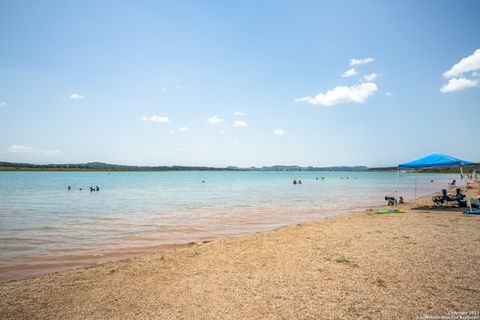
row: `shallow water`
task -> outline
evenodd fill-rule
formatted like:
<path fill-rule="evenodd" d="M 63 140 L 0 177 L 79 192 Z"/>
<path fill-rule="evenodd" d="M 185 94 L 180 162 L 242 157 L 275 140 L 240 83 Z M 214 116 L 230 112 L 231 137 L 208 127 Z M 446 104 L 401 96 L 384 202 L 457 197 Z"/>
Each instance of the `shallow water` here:
<path fill-rule="evenodd" d="M 97 172 L 0 172 L 0 281 L 77 266 L 152 252 L 178 244 L 207 239 L 213 239 L 265 230 L 288 224 L 318 219 L 384 204 L 383 197 L 396 191 L 408 201 L 415 196 L 415 174 L 353 172 Z M 452 179 L 458 179 L 458 175 L 417 174 L 417 196 L 427 195 L 445 188 Z M 89 186 L 100 186 L 100 192 L 89 192 Z M 302 180 L 303 184 L 294 186 L 291 181 L 295 178 Z"/>

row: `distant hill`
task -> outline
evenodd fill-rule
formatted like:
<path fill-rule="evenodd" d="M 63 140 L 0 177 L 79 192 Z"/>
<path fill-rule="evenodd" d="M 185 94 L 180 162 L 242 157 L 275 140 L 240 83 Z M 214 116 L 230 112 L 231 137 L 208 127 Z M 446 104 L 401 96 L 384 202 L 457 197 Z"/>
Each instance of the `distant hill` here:
<path fill-rule="evenodd" d="M 292 165 L 287 166 L 283 165 L 243 168 L 234 166 L 230 166 L 222 168 L 216 167 L 194 166 L 134 166 L 110 164 L 99 162 L 92 162 L 80 164 L 46 164 L 42 165 L 38 164 L 0 162 L 0 171 L 87 171 L 349 171 L 367 171 L 367 166 L 355 166 L 351 167 L 347 166 L 319 167 L 304 167 Z"/>

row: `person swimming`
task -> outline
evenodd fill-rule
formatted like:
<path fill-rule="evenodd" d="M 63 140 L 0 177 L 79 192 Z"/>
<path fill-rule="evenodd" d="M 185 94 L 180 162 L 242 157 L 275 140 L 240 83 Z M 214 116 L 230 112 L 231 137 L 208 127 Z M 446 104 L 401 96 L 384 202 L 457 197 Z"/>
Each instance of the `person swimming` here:
<path fill-rule="evenodd" d="M 68 185 L 67 190 L 71 190 L 71 186 L 69 186 Z"/>
<path fill-rule="evenodd" d="M 298 184 L 302 184 L 302 182 L 299 178 L 298 183 Z"/>
<path fill-rule="evenodd" d="M 298 184 L 297 183 L 296 179 L 294 179 L 293 182 L 294 185 Z"/>

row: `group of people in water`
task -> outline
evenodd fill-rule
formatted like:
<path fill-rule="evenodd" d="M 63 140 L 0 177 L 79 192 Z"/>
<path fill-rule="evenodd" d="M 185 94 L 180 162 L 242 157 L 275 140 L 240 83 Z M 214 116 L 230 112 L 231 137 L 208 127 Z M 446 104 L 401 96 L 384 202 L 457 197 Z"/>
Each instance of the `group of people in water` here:
<path fill-rule="evenodd" d="M 298 180 L 296 179 L 293 180 L 293 185 L 302 184 L 302 182 L 299 178 Z M 358 177 L 350 177 L 353 179 L 358 179 Z M 325 177 L 321 177 L 320 179 L 323 180 L 325 179 Z M 315 180 L 319 180 L 319 179 L 319 177 L 316 177 Z M 346 178 L 347 179 L 349 179 L 348 175 Z M 344 177 L 341 177 L 341 179 L 344 179 Z"/>
<path fill-rule="evenodd" d="M 98 191 L 96 192 L 100 191 L 100 189 L 98 185 L 96 186 L 90 186 L 90 190 L 91 192 L 96 191 Z M 67 189 L 68 190 L 70 191 L 72 189 L 71 186 L 68 186 Z M 84 189 L 81 187 L 80 186 L 79 191 L 81 191 Z"/>

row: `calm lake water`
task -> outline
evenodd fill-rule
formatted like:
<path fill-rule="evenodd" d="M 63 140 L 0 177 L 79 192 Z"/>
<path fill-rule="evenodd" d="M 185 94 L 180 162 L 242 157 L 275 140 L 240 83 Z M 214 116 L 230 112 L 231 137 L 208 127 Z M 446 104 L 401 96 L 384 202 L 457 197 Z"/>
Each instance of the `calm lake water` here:
<path fill-rule="evenodd" d="M 414 197 L 415 174 L 344 172 L 0 172 L 0 281 L 98 262 L 133 256 L 192 241 L 221 238 L 275 228 L 284 225 L 323 218 L 384 204 L 383 197 L 396 191 L 408 201 Z M 442 175 L 418 174 L 418 196 L 440 191 L 453 179 L 459 179 L 459 175 Z M 100 192 L 89 192 L 89 186 L 100 186 Z M 293 178 L 302 180 L 303 184 L 294 186 L 292 182 Z"/>

